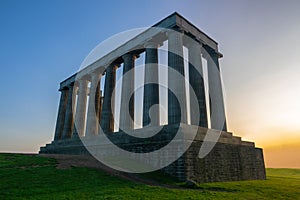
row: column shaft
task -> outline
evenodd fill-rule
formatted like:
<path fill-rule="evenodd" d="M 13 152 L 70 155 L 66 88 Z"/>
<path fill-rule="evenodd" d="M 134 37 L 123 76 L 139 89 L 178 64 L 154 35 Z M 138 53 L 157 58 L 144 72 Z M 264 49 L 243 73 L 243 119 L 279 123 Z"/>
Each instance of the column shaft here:
<path fill-rule="evenodd" d="M 110 65 L 106 70 L 106 75 L 105 79 L 104 92 L 103 102 L 101 116 L 101 120 L 100 122 L 102 130 L 106 133 L 113 132 L 114 132 L 114 120 L 113 116 L 114 110 L 112 110 L 112 107 L 114 107 L 114 102 L 112 102 L 113 89 L 114 90 L 115 89 L 116 79 L 116 72 L 117 66 L 115 65 Z"/>
<path fill-rule="evenodd" d="M 206 100 L 205 95 L 205 91 L 203 75 L 203 68 L 202 64 L 201 51 L 202 45 L 194 41 L 190 44 L 189 49 L 188 59 L 189 61 L 189 82 L 196 95 L 199 108 L 199 112 L 194 109 L 193 108 L 191 98 L 192 98 L 190 94 L 190 109 L 191 118 L 191 122 L 192 123 L 190 124 L 208 128 L 207 115 Z M 200 118 L 199 118 L 195 115 L 198 113 L 200 114 Z"/>
<path fill-rule="evenodd" d="M 151 123 L 152 126 L 159 126 L 160 124 L 160 119 L 159 106 L 154 106 L 151 111 L 153 115 L 151 119 L 150 120 L 149 110 L 153 105 L 158 104 L 159 104 L 159 91 L 158 64 L 158 51 L 157 49 L 158 45 L 153 43 L 150 43 L 146 45 L 145 66 L 144 83 L 145 81 L 144 88 L 143 109 L 143 126 L 147 126 Z M 151 84 L 146 84 L 150 82 Z"/>
<path fill-rule="evenodd" d="M 61 94 L 59 106 L 57 119 L 55 132 L 54 141 L 59 140 L 63 137 L 62 136 L 64 125 L 66 113 L 67 102 L 68 96 L 68 90 L 64 88 L 65 89 L 60 90 L 61 92 Z"/>
<path fill-rule="evenodd" d="M 86 131 L 86 136 L 98 135 L 99 121 L 100 123 L 99 119 L 100 99 L 100 80 L 101 74 L 99 74 L 95 73 L 91 75 L 91 83 L 89 97 L 88 109 Z"/>
<path fill-rule="evenodd" d="M 183 46 L 183 40 L 182 38 L 183 34 L 175 31 L 171 31 L 168 35 L 168 67 L 169 65 L 168 72 L 168 88 L 172 88 L 176 91 L 177 97 L 169 91 L 168 94 L 168 124 L 181 123 L 187 123 L 186 100 L 185 81 L 180 81 L 175 78 L 172 75 L 171 69 L 175 70 L 180 73 L 183 77 L 185 76 L 184 69 Z M 182 112 L 183 116 L 180 116 Z"/>
<path fill-rule="evenodd" d="M 84 133 L 85 127 L 86 112 L 87 94 L 87 87 L 88 81 L 84 79 L 79 79 L 78 82 L 79 86 L 78 91 L 77 104 L 75 118 L 75 122 L 74 126 L 73 137 L 75 136 L 75 137 L 79 136 L 80 137 L 84 136 L 85 132 Z"/>
<path fill-rule="evenodd" d="M 226 119 L 225 112 L 223 97 L 222 86 L 221 77 L 218 58 L 218 54 L 210 50 L 209 55 L 207 59 L 208 70 L 209 90 L 210 98 L 210 102 L 211 124 L 211 128 L 213 129 L 227 131 Z"/>
<path fill-rule="evenodd" d="M 63 139 L 70 138 L 72 135 L 74 124 L 74 107 L 76 96 L 77 89 L 75 88 L 74 87 L 74 83 L 72 83 L 68 88 L 68 96 L 66 112 L 65 118 L 63 131 L 62 138 Z"/>
<path fill-rule="evenodd" d="M 134 95 L 133 90 L 134 92 L 134 72 L 135 56 L 129 53 L 126 54 L 122 56 L 122 57 L 124 61 L 123 72 L 122 83 L 121 102 L 120 117 L 119 126 L 120 124 L 120 129 L 125 130 L 130 130 L 134 129 Z M 129 112 L 130 116 L 127 115 L 128 111 L 129 109 Z M 132 71 L 128 74 L 125 74 L 130 71 Z M 129 94 L 133 94 L 131 97 Z"/>

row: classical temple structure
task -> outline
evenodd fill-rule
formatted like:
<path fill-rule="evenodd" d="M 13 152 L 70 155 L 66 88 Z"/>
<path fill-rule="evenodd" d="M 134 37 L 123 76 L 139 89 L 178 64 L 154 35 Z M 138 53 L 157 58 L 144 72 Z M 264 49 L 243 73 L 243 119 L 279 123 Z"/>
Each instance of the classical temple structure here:
<path fill-rule="evenodd" d="M 115 150 L 107 148 L 110 142 L 122 149 L 135 154 L 130 157 L 142 159 L 150 153 L 170 144 L 174 137 L 177 142 L 171 149 L 172 153 L 164 151 L 154 158 L 160 161 L 144 164 L 163 166 L 160 170 L 181 180 L 190 180 L 200 183 L 205 182 L 265 179 L 265 169 L 262 149 L 256 147 L 253 142 L 244 141 L 240 138 L 227 131 L 226 118 L 223 97 L 219 60 L 222 56 L 215 41 L 177 13 L 174 13 L 115 49 L 60 83 L 60 90 L 61 94 L 54 137 L 53 142 L 40 149 L 41 154 L 92 154 L 96 152 L 100 155 L 116 156 Z M 135 68 L 135 59 L 145 52 L 145 60 L 143 105 L 139 108 L 134 103 L 135 78 L 133 73 Z M 152 106 L 160 103 L 159 75 L 167 78 L 168 86 L 167 124 L 161 124 L 161 116 L 159 107 Z M 120 111 L 119 129 L 115 130 L 114 106 L 116 79 L 116 70 L 122 65 L 123 71 Z M 168 74 L 159 74 L 159 56 L 158 49 L 166 40 L 168 52 L 167 56 L 168 68 Z M 134 129 L 134 109 L 143 109 L 142 128 Z M 209 92 L 205 91 L 203 73 L 202 58 L 207 61 L 207 81 Z M 158 134 L 148 138 L 147 134 L 153 131 L 156 127 L 160 127 Z M 186 58 L 188 62 L 188 78 L 185 74 L 184 64 Z M 179 156 L 172 162 L 165 164 L 168 160 L 174 154 Z M 100 90 L 101 78 L 105 75 L 103 91 Z M 186 91 L 185 80 L 188 80 L 190 86 L 189 93 Z M 188 55 L 184 57 L 184 47 L 188 49 Z M 179 146 L 183 143 L 187 145 L 179 150 Z M 138 138 L 133 135 L 140 135 L 145 137 Z M 209 138 L 211 133 L 217 137 Z M 209 103 L 205 98 L 209 94 Z M 204 155 L 200 156 L 200 151 L 204 151 Z M 180 137 L 175 137 L 177 132 Z M 190 107 L 189 112 L 186 105 Z M 124 170 L 130 172 L 136 171 Z"/>

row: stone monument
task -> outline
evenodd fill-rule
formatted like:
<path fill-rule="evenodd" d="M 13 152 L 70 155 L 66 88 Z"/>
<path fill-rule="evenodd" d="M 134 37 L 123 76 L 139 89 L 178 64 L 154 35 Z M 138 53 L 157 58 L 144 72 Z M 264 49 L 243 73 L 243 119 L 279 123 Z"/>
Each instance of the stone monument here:
<path fill-rule="evenodd" d="M 256 148 L 253 142 L 243 141 L 240 137 L 234 136 L 227 129 L 219 61 L 222 55 L 218 50 L 218 44 L 212 39 L 183 17 L 177 13 L 173 13 L 150 28 L 139 34 L 107 54 L 60 83 L 60 90 L 61 94 L 53 143 L 40 148 L 40 154 L 88 154 L 113 158 L 122 159 L 117 150 L 113 150 L 108 147 L 112 143 L 123 151 L 132 152 L 129 159 L 138 159 L 146 166 L 151 166 L 183 181 L 191 180 L 198 183 L 209 182 L 266 179 L 262 148 Z M 134 105 L 135 75 L 135 61 L 141 53 L 145 53 L 145 59 L 143 105 Z M 167 123 L 161 124 L 161 109 L 157 106 L 161 102 L 159 76 L 168 78 Z M 115 124 L 115 104 L 116 70 L 122 66 L 123 74 L 121 88 L 120 118 L 117 130 Z M 159 47 L 167 42 L 167 57 L 168 67 L 167 74 L 160 74 Z M 134 109 L 143 109 L 142 128 L 135 128 L 134 120 Z M 206 59 L 207 67 L 207 81 L 209 92 L 205 89 L 202 59 Z M 175 144 L 167 151 L 157 152 L 162 148 L 171 144 Z M 100 86 L 102 77 L 105 76 L 103 95 Z M 147 156 L 152 152 L 156 153 L 152 163 Z M 186 59 L 188 63 L 188 77 L 184 69 Z M 145 170 L 132 171 L 124 166 L 126 172 L 144 172 Z M 189 82 L 189 93 L 185 88 L 185 79 Z M 160 131 L 155 135 L 149 134 L 156 129 Z M 183 51 L 187 48 L 188 55 Z M 169 163 L 171 156 L 174 161 Z"/>

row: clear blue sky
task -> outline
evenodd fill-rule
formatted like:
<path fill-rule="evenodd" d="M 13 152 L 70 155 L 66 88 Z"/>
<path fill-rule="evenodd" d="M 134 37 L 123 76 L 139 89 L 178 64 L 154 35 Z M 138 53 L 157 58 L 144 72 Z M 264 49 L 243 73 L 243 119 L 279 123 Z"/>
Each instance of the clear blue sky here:
<path fill-rule="evenodd" d="M 224 55 L 221 64 L 226 93 L 226 104 L 229 128 L 237 134 L 256 141 L 263 146 L 267 144 L 266 135 L 275 130 L 287 130 L 290 139 L 296 138 L 299 142 L 300 120 L 300 109 L 299 105 L 300 89 L 299 75 L 300 71 L 300 38 L 300 1 L 294 0 L 281 1 L 277 0 L 245 1 L 241 0 L 219 1 L 215 0 L 207 1 L 176 0 L 170 1 L 134 1 L 130 0 L 122 1 L 54 1 L 31 1 L 0 0 L 0 23 L 1 27 L 0 48 L 1 96 L 0 103 L 0 151 L 15 151 L 36 152 L 40 146 L 52 140 L 59 98 L 58 86 L 60 81 L 77 71 L 84 58 L 100 42 L 117 33 L 131 29 L 152 25 L 175 11 L 181 14 L 213 38 L 219 42 L 220 50 Z M 276 133 L 272 138 L 275 142 L 283 136 Z"/>

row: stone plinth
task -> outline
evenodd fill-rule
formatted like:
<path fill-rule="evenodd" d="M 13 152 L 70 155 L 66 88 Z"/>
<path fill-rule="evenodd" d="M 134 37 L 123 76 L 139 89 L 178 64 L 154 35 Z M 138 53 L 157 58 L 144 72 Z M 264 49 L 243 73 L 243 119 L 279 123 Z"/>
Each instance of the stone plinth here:
<path fill-rule="evenodd" d="M 207 132 L 207 128 L 183 124 L 179 125 L 166 125 L 163 129 L 157 136 L 153 136 L 148 142 L 129 136 L 122 132 L 110 134 L 110 140 L 121 148 L 133 152 L 141 153 L 154 151 L 166 145 L 173 139 L 175 131 L 179 130 L 180 137 L 176 141 L 179 147 L 159 156 L 159 161 L 164 162 L 171 154 L 175 154 L 179 152 L 180 145 L 187 143 L 191 143 L 191 145 L 185 153 L 174 162 L 161 170 L 166 173 L 182 181 L 191 180 L 199 183 L 223 181 L 258 180 L 266 179 L 262 148 L 256 148 L 253 142 L 242 141 L 240 137 L 233 136 L 230 132 L 222 132 L 220 137 L 216 144 L 210 153 L 203 158 L 199 158 L 198 155 L 200 148 L 203 143 L 204 138 Z M 80 139 L 72 138 L 53 142 L 41 148 L 40 153 L 49 154 L 71 154 L 75 155 L 82 154 L 89 154 L 85 147 Z M 97 151 L 112 157 L 118 157 L 117 152 L 113 153 L 106 145 L 101 135 L 93 138 L 80 138 L 84 141 L 89 139 L 95 141 L 99 141 L 97 146 L 91 146 L 87 148 L 97 149 Z M 138 134 L 142 134 L 146 135 L 153 130 L 153 127 L 134 130 Z M 192 136 L 190 133 L 196 130 L 198 129 L 194 140 L 191 140 Z"/>

